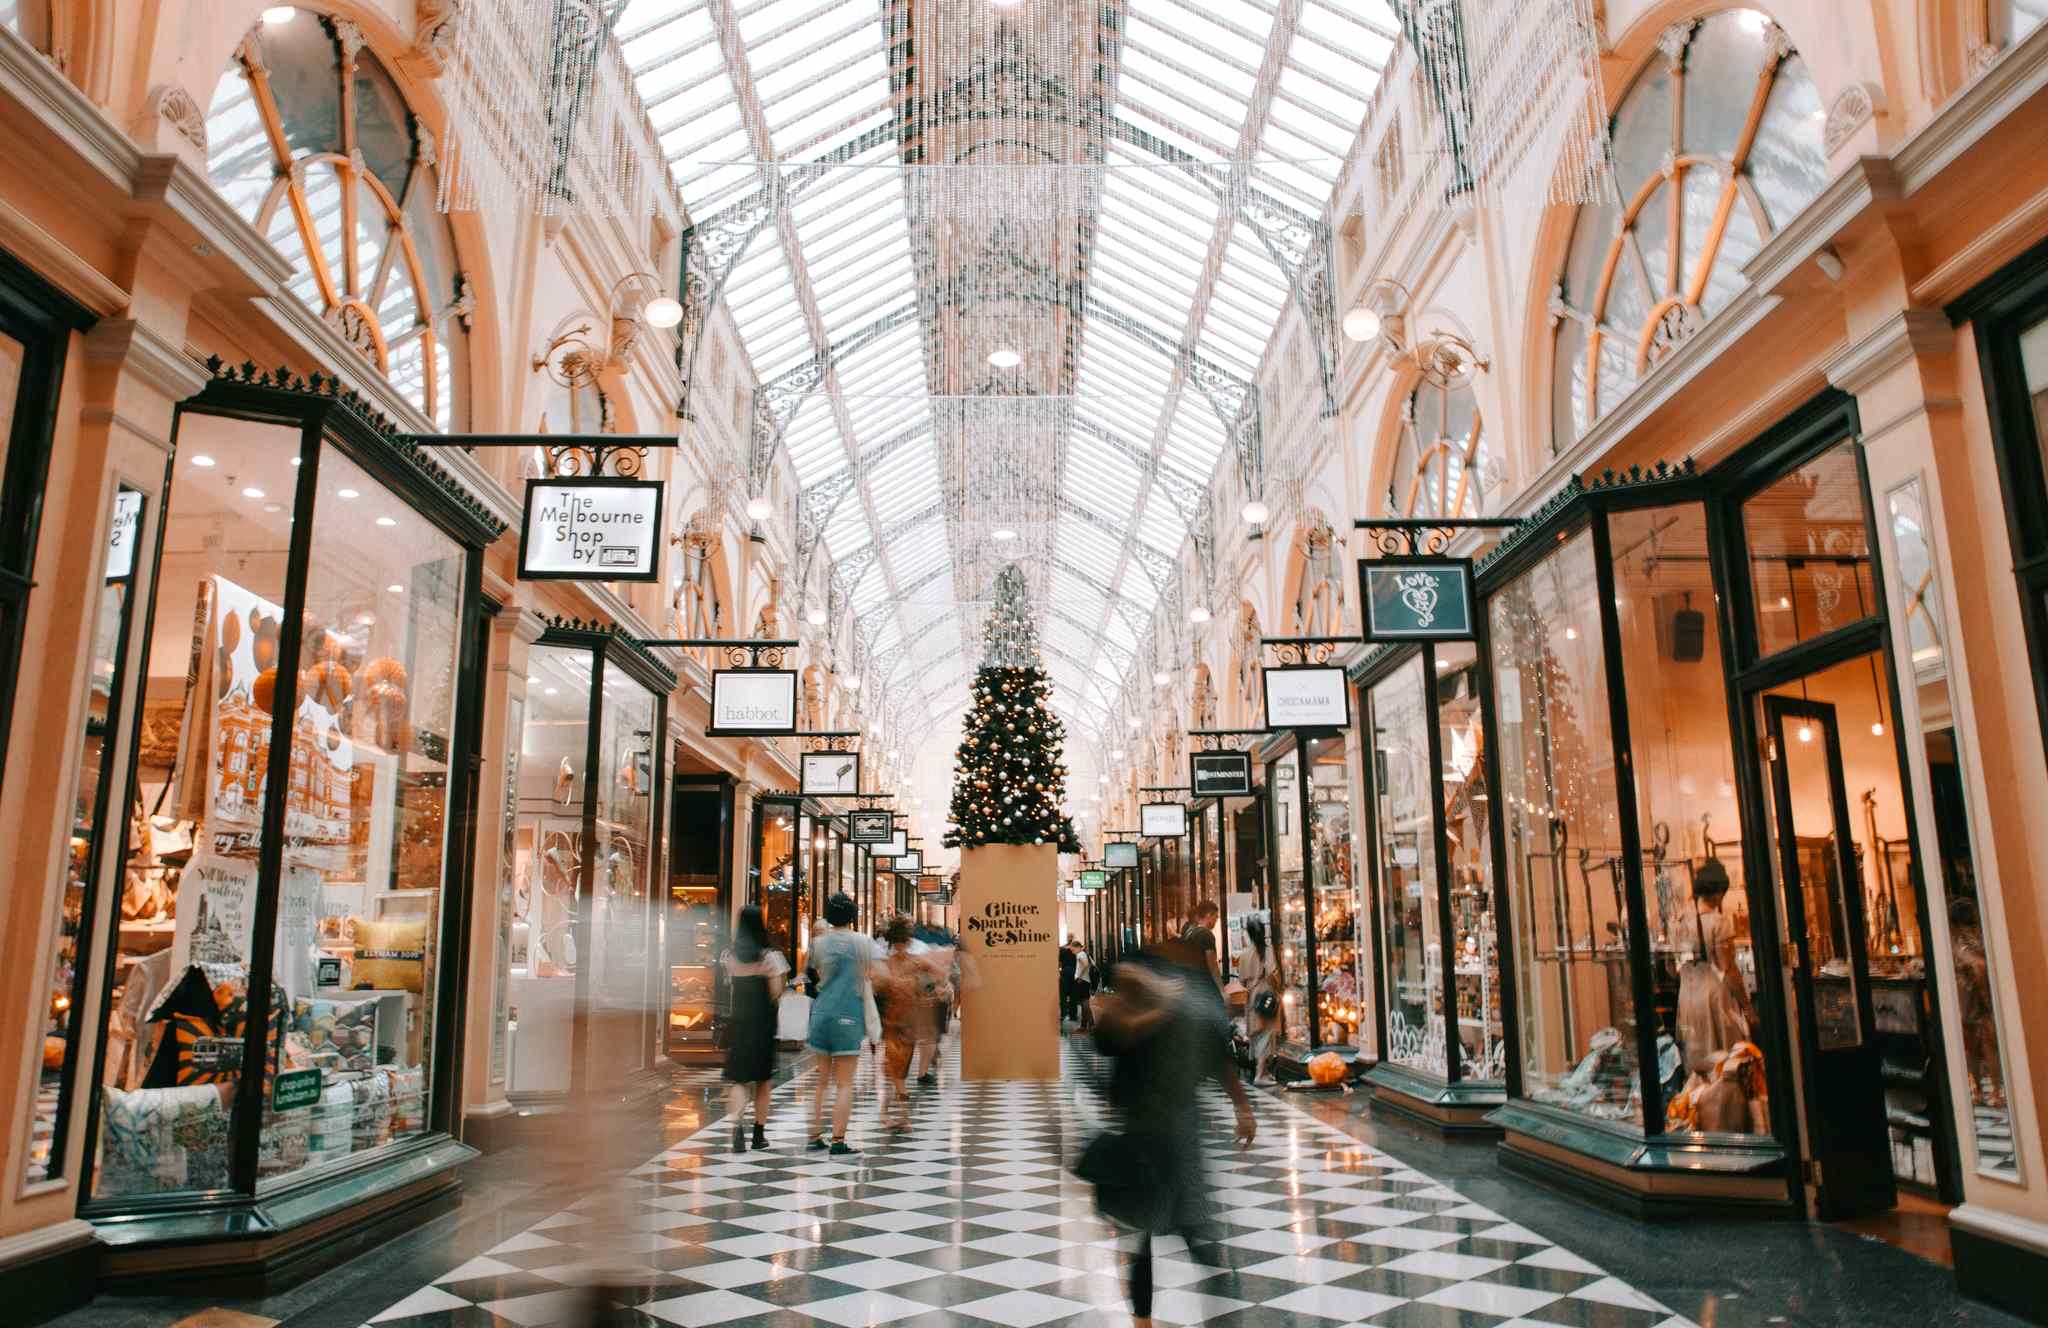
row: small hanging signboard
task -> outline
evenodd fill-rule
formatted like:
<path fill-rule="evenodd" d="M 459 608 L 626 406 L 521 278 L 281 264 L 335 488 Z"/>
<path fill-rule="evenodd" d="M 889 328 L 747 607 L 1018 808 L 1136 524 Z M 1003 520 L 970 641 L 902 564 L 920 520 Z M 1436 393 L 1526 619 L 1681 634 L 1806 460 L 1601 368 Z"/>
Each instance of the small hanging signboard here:
<path fill-rule="evenodd" d="M 1140 807 L 1140 834 L 1146 838 L 1183 837 L 1188 833 L 1187 810 L 1184 804 L 1176 802 L 1143 803 Z"/>
<path fill-rule="evenodd" d="M 773 736 L 794 734 L 797 728 L 797 673 L 791 670 L 746 668 L 713 671 L 711 713 L 707 736 Z"/>
<path fill-rule="evenodd" d="M 908 852 L 907 836 L 907 828 L 895 828 L 887 840 L 878 843 L 872 855 L 881 858 L 898 858 Z"/>
<path fill-rule="evenodd" d="M 1347 729 L 1351 725 L 1350 688 L 1344 667 L 1334 665 L 1309 665 L 1301 666 L 1271 666 L 1263 670 L 1265 710 L 1269 731 L 1310 729 Z"/>
<path fill-rule="evenodd" d="M 1468 559 L 1415 559 L 1359 560 L 1361 601 L 1364 606 L 1364 636 L 1367 641 L 1449 641 L 1473 639 L 1472 564 Z"/>
<path fill-rule="evenodd" d="M 1138 845 L 1131 841 L 1115 841 L 1104 845 L 1104 866 L 1109 869 L 1121 869 L 1136 868 L 1138 864 Z"/>
<path fill-rule="evenodd" d="M 938 897 L 944 895 L 944 878 L 935 874 L 927 874 L 918 876 L 916 887 L 917 894 L 922 897 Z"/>
<path fill-rule="evenodd" d="M 855 844 L 882 845 L 890 842 L 894 832 L 894 814 L 885 810 L 855 810 L 850 813 L 848 841 Z"/>
<path fill-rule="evenodd" d="M 658 558 L 664 483 L 599 475 L 528 479 L 520 542 L 519 579 L 527 580 L 656 581 L 659 576 Z"/>
<path fill-rule="evenodd" d="M 1103 890 L 1107 884 L 1107 872 L 1099 869 L 1087 869 L 1078 874 L 1078 888 L 1091 894 Z"/>
<path fill-rule="evenodd" d="M 1232 796 L 1248 796 L 1253 792 L 1251 758 L 1246 752 L 1198 752 L 1190 755 L 1190 791 L 1196 799 Z"/>
<path fill-rule="evenodd" d="M 800 762 L 800 794 L 804 796 L 839 797 L 858 795 L 860 775 L 860 758 L 857 752 L 802 752 Z"/>
<path fill-rule="evenodd" d="M 909 851 L 896 856 L 891 869 L 900 875 L 917 875 L 923 873 L 922 851 Z"/>

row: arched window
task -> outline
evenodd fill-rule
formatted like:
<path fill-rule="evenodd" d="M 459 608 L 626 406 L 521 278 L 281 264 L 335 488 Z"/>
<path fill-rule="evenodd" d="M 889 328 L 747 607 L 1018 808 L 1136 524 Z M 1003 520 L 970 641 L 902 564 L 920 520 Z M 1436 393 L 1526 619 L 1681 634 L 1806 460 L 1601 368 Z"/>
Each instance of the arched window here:
<path fill-rule="evenodd" d="M 1756 10 L 1732 10 L 1675 25 L 1660 38 L 1658 53 L 1622 98 L 1611 124 L 1619 202 L 1582 207 L 1551 310 L 1557 326 L 1553 386 L 1553 448 L 1565 449 L 1630 393 L 1641 377 L 1725 307 L 1743 288 L 1742 266 L 1825 184 L 1824 109 L 1806 66 L 1776 24 Z"/>
<path fill-rule="evenodd" d="M 1320 513 L 1311 513 L 1310 523 L 1301 538 L 1302 563 L 1293 609 L 1294 627 L 1300 634 L 1312 636 L 1333 634 L 1339 629 L 1341 614 L 1341 575 L 1333 530 Z"/>
<path fill-rule="evenodd" d="M 1473 517 L 1487 514 L 1488 493 L 1497 483 L 1483 431 L 1483 422 L 1475 396 L 1468 385 L 1449 387 L 1424 379 L 1408 399 L 1388 485 L 1386 510 L 1398 517 Z"/>
<path fill-rule="evenodd" d="M 432 141 L 409 112 L 396 86 L 351 23 L 301 10 L 287 21 L 260 24 L 245 38 L 215 90 L 208 116 L 209 172 L 213 185 L 293 263 L 292 290 L 440 428 L 451 431 L 467 421 L 466 294 L 447 221 L 435 208 Z"/>

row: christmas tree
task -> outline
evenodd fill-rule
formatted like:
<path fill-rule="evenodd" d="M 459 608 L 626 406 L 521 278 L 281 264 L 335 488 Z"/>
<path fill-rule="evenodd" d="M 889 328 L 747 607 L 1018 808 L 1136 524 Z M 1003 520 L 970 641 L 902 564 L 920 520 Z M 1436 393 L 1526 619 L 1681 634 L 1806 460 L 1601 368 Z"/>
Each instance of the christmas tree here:
<path fill-rule="evenodd" d="M 973 706 L 963 722 L 963 736 L 956 758 L 949 827 L 942 842 L 949 848 L 995 844 L 1057 844 L 1061 852 L 1080 851 L 1071 820 L 1059 811 L 1067 772 L 1063 759 L 1064 725 L 1050 708 L 1051 686 L 1040 655 L 1025 576 L 1017 564 L 1009 564 L 996 577 L 994 599 L 986 625 L 984 653 L 973 682 Z"/>

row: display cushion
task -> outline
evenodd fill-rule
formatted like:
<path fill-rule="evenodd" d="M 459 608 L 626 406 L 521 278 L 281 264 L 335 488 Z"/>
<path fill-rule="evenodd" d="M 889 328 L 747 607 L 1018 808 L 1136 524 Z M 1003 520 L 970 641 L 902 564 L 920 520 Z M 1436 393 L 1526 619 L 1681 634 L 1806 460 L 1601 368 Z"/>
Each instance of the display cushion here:
<path fill-rule="evenodd" d="M 204 969 L 194 964 L 154 1008 L 149 1020 L 167 1026 L 143 1083 L 145 1089 L 231 1082 L 241 1071 L 246 1033 L 247 997 L 244 985 L 234 980 L 211 983 Z M 275 1073 L 283 1042 L 287 998 L 281 987 L 272 984 L 266 1075 Z"/>
<path fill-rule="evenodd" d="M 306 1038 L 314 1065 L 330 1072 L 367 1071 L 377 1063 L 376 1026 L 378 1002 L 372 1000 L 340 1001 L 301 998 L 294 1004 L 294 1029 Z"/>
<path fill-rule="evenodd" d="M 105 1087 L 100 1189 L 104 1194 L 133 1195 L 187 1189 L 218 1189 L 228 1185 L 230 1118 L 216 1086 L 196 1085 L 170 1088 L 143 1088 L 130 1093 L 111 1086 Z"/>
<path fill-rule="evenodd" d="M 355 989 L 402 990 L 420 994 L 424 986 L 426 924 L 424 920 L 379 920 L 357 919 L 355 926 L 355 954 L 353 962 L 353 981 Z"/>

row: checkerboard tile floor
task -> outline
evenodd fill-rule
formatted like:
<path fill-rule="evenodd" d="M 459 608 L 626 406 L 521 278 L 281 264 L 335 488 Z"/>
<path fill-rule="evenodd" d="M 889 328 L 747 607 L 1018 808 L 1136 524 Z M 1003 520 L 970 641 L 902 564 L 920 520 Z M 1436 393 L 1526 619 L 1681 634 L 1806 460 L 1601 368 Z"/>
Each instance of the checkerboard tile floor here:
<path fill-rule="evenodd" d="M 949 1049 L 940 1087 L 918 1095 L 908 1135 L 881 1130 L 871 1057 L 862 1059 L 851 1139 L 862 1153 L 837 1159 L 803 1149 L 813 1071 L 777 1091 L 768 1151 L 732 1154 L 729 1125 L 709 1124 L 599 1192 L 405 1295 L 369 1321 L 377 1328 L 552 1328 L 585 1323 L 587 1282 L 630 1286 L 613 1308 L 640 1328 L 754 1328 L 758 1325 L 994 1325 L 1006 1328 L 1128 1324 L 1125 1276 L 1130 1243 L 1095 1214 L 1089 1189 L 1066 1169 L 1098 1122 L 1086 1088 L 1100 1068 L 1078 1040 L 1066 1049 L 1068 1078 L 1061 1084 L 959 1084 Z M 1252 1327 L 1427 1324 L 1433 1328 L 1692 1328 L 1691 1324 L 1596 1265 L 1271 1095 L 1256 1094 L 1258 1141 L 1246 1152 L 1230 1145 L 1228 1104 L 1217 1093 L 1211 1104 L 1216 1225 L 1191 1248 L 1176 1236 L 1155 1244 L 1155 1322 Z"/>

